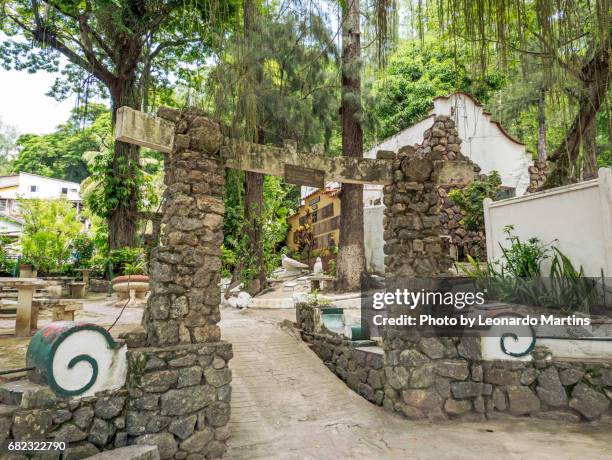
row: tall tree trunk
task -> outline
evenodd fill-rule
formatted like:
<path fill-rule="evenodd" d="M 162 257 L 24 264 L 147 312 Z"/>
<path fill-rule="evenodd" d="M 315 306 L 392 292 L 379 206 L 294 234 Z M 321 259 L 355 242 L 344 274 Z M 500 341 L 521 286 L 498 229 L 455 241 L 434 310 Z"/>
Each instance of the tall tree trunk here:
<path fill-rule="evenodd" d="M 539 93 L 538 102 L 538 138 L 537 147 L 538 159 L 541 161 L 545 161 L 547 157 L 546 138 L 546 89 L 541 89 Z"/>
<path fill-rule="evenodd" d="M 245 200 L 244 207 L 245 220 L 247 227 L 246 232 L 249 239 L 248 256 L 250 268 L 256 271 L 247 289 L 251 295 L 255 295 L 266 287 L 266 270 L 262 234 L 262 223 L 259 217 L 263 210 L 263 194 L 264 174 L 246 171 L 244 184 L 245 190 Z M 250 43 L 257 15 L 256 6 L 254 0 L 244 0 L 244 30 L 246 43 Z M 265 144 L 263 129 L 258 129 L 257 143 Z M 262 77 L 258 71 L 257 79 L 259 84 Z M 248 73 L 252 69 L 246 69 Z"/>
<path fill-rule="evenodd" d="M 543 188 L 550 188 L 568 184 L 577 180 L 578 176 L 576 164 L 579 157 L 581 144 L 586 132 L 595 119 L 597 113 L 604 102 L 610 83 L 609 71 L 610 53 L 607 45 L 598 49 L 591 60 L 584 66 L 581 72 L 584 85 L 584 90 L 579 101 L 579 110 L 565 139 L 549 158 L 554 164 L 554 168 L 548 176 Z"/>
<path fill-rule="evenodd" d="M 344 12 L 342 38 L 342 96 L 341 107 L 342 129 L 342 147 L 344 156 L 361 158 L 363 154 L 363 133 L 361 125 L 361 90 L 360 67 L 360 29 L 359 0 L 349 1 Z M 341 201 L 341 217 L 339 250 L 337 264 L 337 289 L 343 291 L 354 291 L 360 289 L 361 276 L 365 269 L 365 261 L 363 219 L 363 186 L 358 184 L 342 184 Z"/>
<path fill-rule="evenodd" d="M 583 143 L 582 170 L 582 180 L 589 180 L 597 177 L 597 132 L 597 127 L 596 120 L 595 117 L 587 128 L 584 134 Z"/>
<path fill-rule="evenodd" d="M 108 217 L 108 224 L 109 232 L 108 239 L 109 249 L 115 249 L 134 246 L 137 242 L 136 237 L 138 222 L 138 206 L 140 195 L 139 189 L 134 180 L 138 173 L 140 148 L 135 145 L 116 141 L 114 147 L 112 167 L 117 186 L 122 187 L 122 196 L 115 196 L 118 200 L 117 204 Z M 111 89 L 112 110 L 113 125 L 116 121 L 117 109 L 122 106 L 128 106 L 136 109 L 140 108 L 134 79 L 119 80 Z M 125 184 L 135 184 L 130 186 Z"/>

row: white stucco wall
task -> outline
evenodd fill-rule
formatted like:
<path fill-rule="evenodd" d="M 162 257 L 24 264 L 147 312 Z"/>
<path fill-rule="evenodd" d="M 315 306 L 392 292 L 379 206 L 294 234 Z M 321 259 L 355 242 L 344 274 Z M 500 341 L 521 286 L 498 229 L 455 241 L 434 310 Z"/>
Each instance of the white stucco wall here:
<path fill-rule="evenodd" d="M 79 201 L 80 197 L 79 193 L 80 189 L 80 184 L 73 182 L 50 178 L 24 173 L 19 173 L 19 182 L 17 194 L 21 197 L 26 198 L 56 199 L 62 197 L 61 188 L 68 188 L 66 198 L 71 201 Z M 38 187 L 37 192 L 32 192 L 30 189 L 33 185 Z"/>
<path fill-rule="evenodd" d="M 506 225 L 514 225 L 513 233 L 524 241 L 532 237 L 537 237 L 546 244 L 556 240 L 555 245 L 568 256 L 576 268 L 582 266 L 587 276 L 600 277 L 602 268 L 606 277 L 612 276 L 612 168 L 600 168 L 598 179 L 593 180 L 514 198 L 494 202 L 485 200 L 485 224 L 488 256 L 490 261 L 502 259 L 500 244 L 505 247 L 509 244 L 503 230 Z"/>
<path fill-rule="evenodd" d="M 384 241 L 382 237 L 384 211 L 385 205 L 378 205 L 376 206 L 368 206 L 364 207 L 364 242 L 366 261 L 366 265 L 368 272 L 372 272 L 380 274 L 384 273 L 384 254 L 383 249 Z"/>
<path fill-rule="evenodd" d="M 531 154 L 527 153 L 524 145 L 508 136 L 498 124 L 492 121 L 490 116 L 482 106 L 477 105 L 471 97 L 461 93 L 456 93 L 447 98 L 438 98 L 434 100 L 434 107 L 432 112 L 439 115 L 447 115 L 453 118 L 462 141 L 461 152 L 481 167 L 483 173 L 487 174 L 494 170 L 499 172 L 504 186 L 516 188 L 516 196 L 521 196 L 525 193 L 530 181 L 528 169 L 532 162 Z"/>

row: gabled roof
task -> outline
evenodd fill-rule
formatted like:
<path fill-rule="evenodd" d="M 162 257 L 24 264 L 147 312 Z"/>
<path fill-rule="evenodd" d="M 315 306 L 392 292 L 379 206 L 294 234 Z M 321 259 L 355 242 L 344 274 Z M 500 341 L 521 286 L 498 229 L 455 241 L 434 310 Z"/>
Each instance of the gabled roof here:
<path fill-rule="evenodd" d="M 489 122 L 496 125 L 499 128 L 503 135 L 511 141 L 519 145 L 524 146 L 526 145 L 514 137 L 502 126 L 500 122 L 492 118 L 491 113 L 485 109 L 481 112 L 487 117 Z M 434 98 L 434 100 L 445 99 L 449 99 L 454 96 L 459 95 L 467 97 L 469 99 L 478 107 L 484 108 L 483 104 L 482 104 L 475 98 L 471 95 L 462 91 L 458 91 L 446 96 L 439 96 Z M 435 107 L 432 107 L 429 112 L 429 116 L 435 115 L 434 111 Z"/>

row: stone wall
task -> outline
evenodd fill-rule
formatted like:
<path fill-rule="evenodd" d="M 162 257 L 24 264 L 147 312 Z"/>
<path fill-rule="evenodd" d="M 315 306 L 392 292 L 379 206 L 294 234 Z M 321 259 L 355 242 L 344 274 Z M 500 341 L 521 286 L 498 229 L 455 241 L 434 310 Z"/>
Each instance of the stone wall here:
<path fill-rule="evenodd" d="M 450 338 L 421 335 L 414 331 L 387 330 L 383 343 L 384 355 L 374 351 L 376 347 L 356 348 L 341 335 L 319 333 L 301 329 L 302 338 L 328 367 L 354 391 L 375 404 L 399 413 L 410 419 L 426 419 L 434 421 L 452 419 L 483 420 L 506 416 L 531 416 L 542 419 L 576 422 L 597 420 L 612 424 L 612 363 L 601 361 L 582 362 L 555 359 L 543 348 L 536 348 L 532 353 L 533 361 L 482 361 L 479 338 Z M 311 323 L 307 321 L 301 324 L 305 327 Z"/>
<path fill-rule="evenodd" d="M 444 420 L 451 418 L 485 419 L 494 418 L 503 414 L 516 416 L 529 415 L 542 418 L 573 421 L 588 420 L 612 420 L 610 401 L 612 397 L 612 362 L 580 363 L 555 359 L 544 349 L 536 348 L 532 353 L 532 361 L 482 361 L 480 337 L 438 337 L 430 330 L 415 327 L 405 330 L 387 327 L 382 333 L 383 342 L 382 373 L 379 367 L 368 366 L 367 358 L 340 336 L 307 331 L 301 334 L 331 370 L 357 392 L 379 404 L 382 384 L 382 406 L 412 419 Z M 385 216 L 384 223 L 386 278 L 387 289 L 393 292 L 395 287 L 436 289 L 452 280 L 445 275 L 452 262 L 448 240 L 443 239 L 450 227 L 441 218 L 441 208 L 448 217 L 450 206 L 444 201 L 448 189 L 463 187 L 475 179 L 479 171 L 475 165 L 461 156 L 452 120 L 438 116 L 421 146 L 400 148 L 393 165 L 393 183 L 384 187 Z M 297 317 L 302 328 L 316 321 L 316 316 L 303 313 Z M 422 305 L 418 313 L 428 313 Z M 373 369 L 375 378 L 367 381 Z M 380 357 L 373 361 L 380 366 Z"/>
<path fill-rule="evenodd" d="M 478 168 L 460 154 L 460 140 L 457 135 L 453 120 L 445 116 L 437 116 L 432 128 L 426 131 L 423 143 L 415 147 L 407 146 L 400 149 L 393 164 L 393 183 L 384 187 L 385 218 L 383 219 L 385 244 L 384 248 L 385 256 L 386 276 L 415 276 L 424 277 L 446 272 L 453 262 L 450 251 L 450 240 L 457 244 L 466 245 L 470 239 L 468 235 L 458 230 L 461 216 L 446 196 L 446 191 L 452 188 L 461 188 L 473 181 L 477 175 Z M 441 213 L 441 208 L 452 211 Z"/>
<path fill-rule="evenodd" d="M 302 338 L 321 359 L 330 370 L 346 383 L 348 387 L 370 401 L 380 406 L 383 402 L 384 396 L 383 388 L 385 383 L 385 374 L 383 368 L 383 354 L 372 350 L 356 348 L 350 341 L 339 335 L 322 334 L 307 332 L 302 332 Z"/>
<path fill-rule="evenodd" d="M 538 160 L 534 160 L 533 164 L 529 168 L 530 180 L 530 184 L 527 189 L 527 193 L 532 193 L 538 191 L 544 184 L 547 175 L 549 171 L 546 161 Z"/>
<path fill-rule="evenodd" d="M 532 354 L 533 361 L 482 361 L 480 355 L 480 338 L 446 338 L 419 336 L 418 334 L 389 330 L 385 339 L 385 372 L 386 376 L 384 408 L 402 413 L 408 418 L 437 420 L 457 417 L 480 418 L 493 418 L 503 413 L 514 415 L 532 415 L 539 418 L 571 421 L 598 420 L 612 421 L 610 402 L 612 395 L 612 364 L 608 362 L 594 362 L 590 363 L 556 360 L 544 349 L 536 348 Z"/>
<path fill-rule="evenodd" d="M 302 338 L 333 373 L 346 383 L 351 389 L 375 404 L 382 405 L 384 397 L 383 388 L 385 380 L 382 349 L 375 349 L 378 347 L 356 347 L 355 343 L 338 334 L 316 332 L 318 319 L 320 315 L 317 311 L 319 307 L 311 304 L 298 302 L 296 306 L 296 314 L 297 324 Z"/>
<path fill-rule="evenodd" d="M 231 373 L 227 364 L 232 355 L 231 346 L 226 343 L 181 345 L 161 349 L 145 348 L 129 350 L 128 355 L 128 380 L 125 388 L 119 391 L 99 393 L 92 397 L 63 399 L 56 396 L 48 387 L 24 381 L 9 382 L 0 388 L 0 439 L 31 440 L 55 440 L 69 443 L 70 459 L 85 458 L 98 452 L 134 444 L 157 444 L 161 459 L 179 459 L 218 458 L 225 452 L 225 441 L 229 435 L 227 424 L 230 415 Z"/>
<path fill-rule="evenodd" d="M 198 112 L 190 111 L 181 112 L 160 108 L 159 115 L 176 123 L 175 144 L 173 150 L 166 158 L 165 190 L 163 198 L 162 233 L 158 247 L 152 250 L 150 263 L 151 291 L 143 321 L 147 336 L 147 345 L 153 346 L 174 345 L 180 343 L 214 342 L 220 340 L 220 330 L 216 323 L 220 320 L 219 308 L 220 290 L 219 285 L 220 249 L 223 239 L 223 202 L 224 166 L 220 152 L 222 135 L 219 126 Z"/>
<path fill-rule="evenodd" d="M 556 360 L 545 350 L 535 348 L 532 361 L 482 361 L 479 337 L 437 337 L 433 331 L 415 327 L 405 330 L 387 327 L 383 332 L 384 364 L 385 377 L 383 406 L 411 418 L 445 419 L 451 417 L 492 417 L 500 413 L 572 420 L 610 419 L 610 400 L 612 396 L 612 364 L 608 362 L 578 363 Z M 441 217 L 451 206 L 444 207 L 446 195 L 440 191 L 467 185 L 479 171 L 477 167 L 462 157 L 452 121 L 442 117 L 437 117 L 423 144 L 414 148 L 401 148 L 394 163 L 394 182 L 384 188 L 384 198 L 387 209 L 385 220 L 386 283 L 391 292 L 396 287 L 436 288 L 450 280 L 445 276 L 452 259 L 449 248 L 440 236 L 448 230 L 448 224 L 443 223 Z M 427 313 L 422 305 L 419 313 Z"/>

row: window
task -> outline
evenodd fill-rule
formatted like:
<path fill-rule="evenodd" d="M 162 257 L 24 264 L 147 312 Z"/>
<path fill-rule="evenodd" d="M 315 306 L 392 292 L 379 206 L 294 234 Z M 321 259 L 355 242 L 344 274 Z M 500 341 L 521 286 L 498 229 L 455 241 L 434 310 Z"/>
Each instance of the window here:
<path fill-rule="evenodd" d="M 62 187 L 61 190 L 61 194 L 67 194 L 68 192 L 68 188 L 66 187 Z"/>
<path fill-rule="evenodd" d="M 30 192 L 34 192 L 34 193 L 39 191 L 39 186 L 35 185 L 31 185 L 30 188 Z"/>
<path fill-rule="evenodd" d="M 330 203 L 330 204 L 322 208 L 320 212 L 321 212 L 321 220 L 328 218 L 333 216 L 334 212 L 333 207 L 333 203 Z"/>
<path fill-rule="evenodd" d="M 71 187 L 70 192 L 75 193 L 77 192 L 77 189 L 76 188 L 72 188 Z"/>
<path fill-rule="evenodd" d="M 0 199 L 0 212 L 3 212 L 7 210 L 7 199 Z"/>

